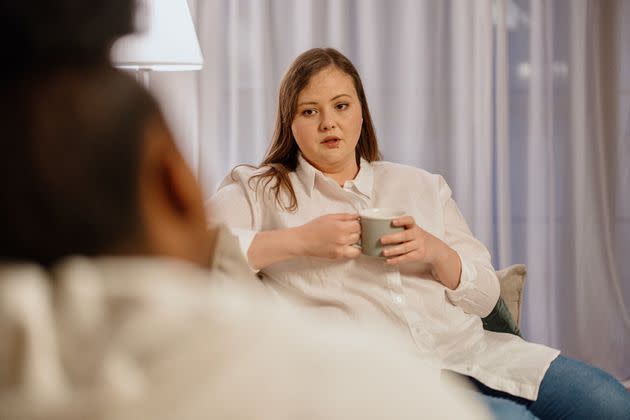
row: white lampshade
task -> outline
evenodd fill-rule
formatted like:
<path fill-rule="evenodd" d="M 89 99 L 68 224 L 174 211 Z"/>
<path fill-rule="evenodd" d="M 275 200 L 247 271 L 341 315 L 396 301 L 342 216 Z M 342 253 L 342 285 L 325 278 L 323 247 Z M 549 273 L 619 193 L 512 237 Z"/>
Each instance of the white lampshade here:
<path fill-rule="evenodd" d="M 111 55 L 113 64 L 119 68 L 131 70 L 156 71 L 177 71 L 198 70 L 202 68 L 203 60 L 195 30 L 186 0 L 143 0 L 137 2 L 136 27 L 137 32 L 123 37 L 116 41 L 112 48 Z"/>

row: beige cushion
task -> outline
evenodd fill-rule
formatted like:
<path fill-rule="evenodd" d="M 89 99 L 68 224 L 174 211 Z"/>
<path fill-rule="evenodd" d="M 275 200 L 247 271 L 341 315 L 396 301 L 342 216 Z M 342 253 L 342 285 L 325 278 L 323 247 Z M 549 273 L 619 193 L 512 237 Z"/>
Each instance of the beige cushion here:
<path fill-rule="evenodd" d="M 500 293 L 508 308 L 516 324 L 520 327 L 520 320 L 523 291 L 523 289 L 527 273 L 526 266 L 522 264 L 516 264 L 496 272 L 500 283 Z"/>

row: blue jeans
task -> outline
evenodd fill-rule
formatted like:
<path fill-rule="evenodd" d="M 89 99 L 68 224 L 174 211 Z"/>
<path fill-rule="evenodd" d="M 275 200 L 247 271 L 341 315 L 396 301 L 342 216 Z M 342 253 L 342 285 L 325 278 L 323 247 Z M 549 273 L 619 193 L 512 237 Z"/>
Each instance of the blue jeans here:
<path fill-rule="evenodd" d="M 539 391 L 538 398 L 534 401 L 528 400 L 489 388 L 473 378 L 469 378 L 482 394 L 489 408 L 498 419 L 569 419 L 573 420 L 588 419 L 604 420 L 609 419 L 630 419 L 630 393 L 614 378 L 609 374 L 597 368 L 579 361 L 568 358 L 561 355 L 552 362 L 543 379 Z"/>

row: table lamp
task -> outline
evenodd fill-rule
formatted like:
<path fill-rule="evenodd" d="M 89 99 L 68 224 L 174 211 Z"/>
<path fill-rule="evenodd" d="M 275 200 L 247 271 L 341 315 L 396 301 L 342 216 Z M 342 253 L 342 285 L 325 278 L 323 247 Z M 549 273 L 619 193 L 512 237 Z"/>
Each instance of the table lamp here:
<path fill-rule="evenodd" d="M 147 87 L 149 83 L 149 71 L 188 71 L 201 69 L 203 60 L 194 26 L 186 0 L 138 0 L 135 19 L 136 32 L 123 37 L 116 41 L 112 47 L 111 56 L 114 66 L 126 70 L 135 71 L 137 79 Z"/>

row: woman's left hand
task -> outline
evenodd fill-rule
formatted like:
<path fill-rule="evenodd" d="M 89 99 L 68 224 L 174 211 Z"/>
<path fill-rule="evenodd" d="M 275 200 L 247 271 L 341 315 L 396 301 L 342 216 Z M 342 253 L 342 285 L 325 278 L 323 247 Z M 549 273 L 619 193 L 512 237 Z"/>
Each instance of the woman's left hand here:
<path fill-rule="evenodd" d="M 403 216 L 393 221 L 393 226 L 404 226 L 404 231 L 382 236 L 380 241 L 384 246 L 383 254 L 386 258 L 386 263 L 394 265 L 411 262 L 419 262 L 429 265 L 436 279 L 448 287 L 453 289 L 457 287 L 461 271 L 461 264 L 458 254 L 445 243 L 438 238 L 419 227 L 411 216 Z"/>
<path fill-rule="evenodd" d="M 393 226 L 403 226 L 406 230 L 392 234 L 381 236 L 381 242 L 384 246 L 383 255 L 387 258 L 386 262 L 390 264 L 397 264 L 409 262 L 417 262 L 433 264 L 444 251 L 444 247 L 448 247 L 442 241 L 419 227 L 411 216 L 404 216 L 397 219 L 393 220 Z"/>

